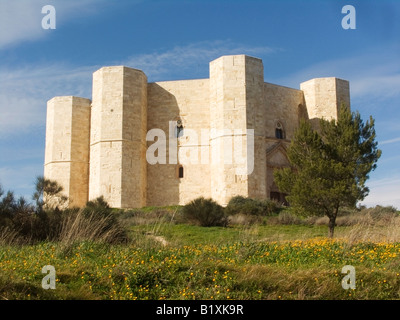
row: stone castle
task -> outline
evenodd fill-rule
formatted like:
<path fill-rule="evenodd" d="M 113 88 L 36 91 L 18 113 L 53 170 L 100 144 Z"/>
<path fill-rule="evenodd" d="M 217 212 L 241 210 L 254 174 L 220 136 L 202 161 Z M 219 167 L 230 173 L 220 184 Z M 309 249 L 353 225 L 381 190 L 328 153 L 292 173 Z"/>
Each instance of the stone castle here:
<path fill-rule="evenodd" d="M 343 102 L 350 107 L 349 82 L 336 78 L 318 78 L 301 83 L 299 90 L 264 82 L 263 60 L 245 55 L 221 56 L 210 63 L 210 74 L 208 79 L 157 82 L 149 83 L 143 71 L 122 66 L 104 67 L 93 73 L 93 85 L 92 100 L 71 96 L 55 97 L 47 102 L 46 142 L 44 174 L 46 178 L 58 181 L 63 186 L 71 206 L 84 206 L 86 202 L 102 195 L 112 207 L 127 208 L 184 204 L 200 196 L 213 199 L 225 206 L 232 196 L 241 195 L 256 198 L 271 198 L 282 202 L 285 196 L 280 193 L 273 179 L 274 169 L 289 166 L 286 150 L 302 117 L 311 121 L 321 118 L 329 119 L 337 118 L 339 107 Z M 228 147 L 225 142 L 228 137 L 241 140 L 245 163 L 250 161 L 250 147 L 254 146 L 249 174 L 237 172 L 238 163 L 223 161 L 223 156 L 216 157 L 217 161 L 180 162 L 175 152 L 210 157 Z M 167 161 L 148 162 L 148 149 L 156 143 L 165 142 L 166 149 L 155 150 L 155 156 L 166 155 Z M 215 129 L 217 133 L 201 139 L 192 139 L 184 134 L 188 129 L 201 135 L 200 130 Z M 167 134 L 153 139 L 146 137 L 152 129 L 159 129 Z"/>

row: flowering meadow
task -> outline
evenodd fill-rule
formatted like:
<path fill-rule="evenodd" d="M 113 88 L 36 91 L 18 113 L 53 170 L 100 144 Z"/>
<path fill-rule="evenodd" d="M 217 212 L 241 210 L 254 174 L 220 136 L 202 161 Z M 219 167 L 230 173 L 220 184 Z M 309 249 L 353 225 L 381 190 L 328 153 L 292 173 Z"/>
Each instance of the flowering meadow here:
<path fill-rule="evenodd" d="M 299 240 L 265 241 L 261 240 L 244 241 L 228 239 L 225 243 L 212 244 L 200 241 L 193 243 L 166 245 L 156 242 L 135 242 L 115 245 L 85 241 L 67 244 L 47 242 L 32 245 L 10 246 L 0 246 L 0 299 L 127 299 L 131 300 L 190 299 L 334 299 L 400 299 L 400 243 L 392 242 L 350 242 L 345 239 L 330 240 L 322 237 Z M 356 271 L 356 289 L 343 289 L 341 282 L 344 276 L 341 272 L 344 265 L 353 265 Z M 53 265 L 56 271 L 56 289 L 43 289 L 41 284 L 44 276 L 41 272 L 44 265 Z"/>

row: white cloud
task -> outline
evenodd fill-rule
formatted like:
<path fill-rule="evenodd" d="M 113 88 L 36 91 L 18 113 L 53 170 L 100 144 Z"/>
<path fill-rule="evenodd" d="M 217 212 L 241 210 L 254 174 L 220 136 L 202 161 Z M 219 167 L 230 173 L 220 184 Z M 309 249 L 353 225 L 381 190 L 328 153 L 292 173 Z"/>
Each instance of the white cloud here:
<path fill-rule="evenodd" d="M 206 41 L 194 43 L 183 46 L 177 46 L 163 52 L 155 52 L 147 54 L 135 55 L 128 58 L 124 64 L 144 71 L 150 79 L 154 78 L 158 78 L 162 76 L 181 76 L 188 73 L 192 74 L 198 72 L 199 66 L 202 70 L 206 70 L 208 75 L 208 66 L 209 62 L 223 55 L 245 54 L 259 57 L 263 55 L 270 54 L 281 50 L 282 49 L 264 46 L 252 47 L 247 46 L 227 40 L 219 40 L 217 41 Z"/>
<path fill-rule="evenodd" d="M 380 145 L 384 145 L 389 144 L 400 142 L 400 137 L 398 137 L 396 138 L 387 140 L 379 142 Z"/>
<path fill-rule="evenodd" d="M 56 10 L 56 15 L 57 25 L 71 19 L 84 15 L 91 15 L 96 14 L 99 10 L 106 2 L 105 0 L 41 0 L 0 0 L 0 48 L 4 49 L 9 46 L 18 44 L 24 41 L 33 41 L 50 34 L 48 30 L 42 30 L 42 20 L 45 15 L 41 13 L 44 5 L 53 5 Z"/>
<path fill-rule="evenodd" d="M 374 181 L 371 181 L 368 185 L 370 189 L 370 193 L 362 203 L 363 204 L 369 206 L 383 205 L 384 206 L 393 206 L 400 209 L 400 177 L 395 177 L 393 178 L 386 178 Z"/>
<path fill-rule="evenodd" d="M 300 83 L 313 78 L 324 77 L 336 77 L 349 80 L 352 99 L 359 98 L 363 99 L 378 98 L 385 98 L 398 97 L 400 92 L 399 90 L 400 84 L 400 57 L 398 53 L 398 48 L 389 47 L 387 48 L 380 48 L 380 51 L 365 52 L 363 55 L 351 56 L 345 58 L 329 60 L 314 64 L 304 69 L 277 80 L 274 82 L 295 87 L 299 87 Z"/>
<path fill-rule="evenodd" d="M 16 69 L 2 69 L 0 72 L 0 82 L 2 85 L 0 88 L 0 137 L 5 138 L 16 133 L 29 132 L 33 127 L 44 126 L 46 117 L 46 102 L 54 96 L 61 95 L 71 95 L 91 97 L 91 85 L 92 73 L 97 67 L 72 68 L 60 65 L 47 65 L 45 66 L 33 66 Z"/>

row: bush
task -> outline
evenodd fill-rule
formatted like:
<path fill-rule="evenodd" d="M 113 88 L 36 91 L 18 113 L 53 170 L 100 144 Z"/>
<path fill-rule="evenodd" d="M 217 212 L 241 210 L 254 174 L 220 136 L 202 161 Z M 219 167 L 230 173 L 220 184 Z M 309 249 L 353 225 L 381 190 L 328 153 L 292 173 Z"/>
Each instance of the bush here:
<path fill-rule="evenodd" d="M 120 224 L 112 209 L 104 199 L 103 195 L 87 203 L 85 208 L 74 212 L 65 216 L 62 220 L 62 226 L 59 235 L 59 240 L 63 242 L 72 242 L 78 240 L 88 240 L 105 242 L 110 243 L 119 243 L 127 241 L 128 238 L 125 229 Z"/>
<path fill-rule="evenodd" d="M 261 224 L 263 221 L 261 216 L 249 215 L 245 215 L 240 213 L 238 214 L 228 216 L 229 225 L 237 225 L 246 226 L 257 224 Z"/>
<path fill-rule="evenodd" d="M 364 209 L 363 212 L 369 213 L 374 219 L 378 219 L 388 217 L 386 216 L 393 217 L 398 216 L 398 211 L 392 206 L 381 206 L 377 205 L 377 206 L 368 209 Z"/>
<path fill-rule="evenodd" d="M 240 214 L 247 215 L 266 216 L 271 215 L 278 212 L 280 208 L 277 202 L 269 199 L 261 200 L 256 199 L 246 198 L 242 196 L 236 196 L 231 198 L 226 208 L 225 209 L 225 213 L 230 216 Z"/>
<path fill-rule="evenodd" d="M 187 221 L 206 227 L 215 226 L 227 226 L 228 221 L 225 214 L 223 207 L 218 204 L 218 203 L 211 199 L 206 199 L 203 197 L 199 197 L 183 207 L 182 212 L 183 218 Z"/>
<path fill-rule="evenodd" d="M 111 209 L 102 197 L 88 203 L 86 207 L 82 209 L 66 209 L 62 210 L 57 207 L 51 209 L 47 209 L 42 206 L 36 211 L 20 200 L 18 202 L 14 200 L 11 193 L 4 199 L 0 199 L 0 243 L 33 243 L 47 240 L 52 241 L 71 242 L 77 240 L 88 240 L 112 243 L 121 242 L 125 242 L 127 238 L 125 229 L 121 227 Z"/>
<path fill-rule="evenodd" d="M 278 216 L 278 223 L 284 225 L 301 224 L 302 222 L 302 220 L 297 216 L 287 211 L 282 211 L 284 212 L 280 212 Z"/>
<path fill-rule="evenodd" d="M 94 211 L 90 211 L 85 208 L 67 215 L 63 216 L 62 225 L 57 240 L 65 244 L 71 244 L 77 241 L 95 241 L 107 243 L 122 243 L 128 240 L 125 229 L 117 222 L 112 214 L 106 215 Z"/>

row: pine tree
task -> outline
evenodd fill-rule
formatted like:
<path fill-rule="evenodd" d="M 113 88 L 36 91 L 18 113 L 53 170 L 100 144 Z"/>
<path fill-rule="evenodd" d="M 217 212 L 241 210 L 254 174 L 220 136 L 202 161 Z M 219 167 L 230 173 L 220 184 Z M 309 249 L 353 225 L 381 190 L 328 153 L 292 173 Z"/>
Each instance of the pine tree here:
<path fill-rule="evenodd" d="M 320 120 L 320 130 L 314 130 L 309 121 L 302 121 L 288 150 L 288 157 L 292 167 L 278 170 L 274 174 L 276 183 L 281 191 L 288 194 L 287 199 L 295 211 L 301 214 L 312 215 L 326 215 L 329 219 L 329 236 L 333 237 L 337 214 L 340 208 L 344 206 L 355 207 L 358 201 L 362 200 L 369 194 L 369 189 L 365 184 L 371 171 L 375 170 L 378 159 L 381 155 L 381 150 L 377 149 L 376 135 L 374 127 L 374 121 L 372 117 L 364 124 L 358 112 L 352 112 L 342 104 L 337 121 Z"/>
<path fill-rule="evenodd" d="M 36 204 L 36 212 L 41 213 L 48 209 L 62 208 L 68 200 L 67 196 L 63 195 L 63 187 L 56 181 L 51 180 L 47 179 L 42 176 L 37 176 L 35 183 L 35 191 L 32 197 Z"/>

